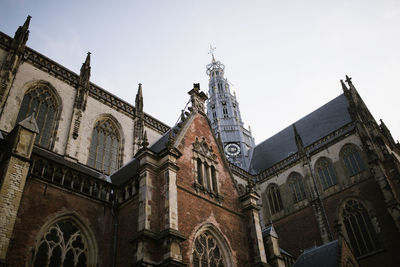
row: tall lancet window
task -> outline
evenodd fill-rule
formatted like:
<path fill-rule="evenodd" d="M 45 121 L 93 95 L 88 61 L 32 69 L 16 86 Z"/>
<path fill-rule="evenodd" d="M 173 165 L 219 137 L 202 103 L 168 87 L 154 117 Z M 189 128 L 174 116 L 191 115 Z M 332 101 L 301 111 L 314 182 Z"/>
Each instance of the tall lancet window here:
<path fill-rule="evenodd" d="M 380 248 L 378 239 L 370 217 L 367 210 L 362 203 L 356 200 L 352 199 L 346 202 L 342 208 L 342 213 L 341 213 L 343 224 L 350 242 L 351 246 L 356 257 L 357 257 L 372 253 Z"/>
<path fill-rule="evenodd" d="M 56 130 L 56 123 L 58 116 L 58 105 L 54 94 L 47 84 L 43 83 L 39 83 L 29 89 L 24 96 L 21 105 L 17 118 L 16 123 L 18 123 L 23 120 L 30 115 L 35 111 L 35 118 L 39 129 L 39 133 L 36 137 L 35 144 L 40 146 L 46 148 L 50 149 L 52 144 L 54 143 Z"/>
<path fill-rule="evenodd" d="M 93 130 L 92 135 L 91 143 L 89 153 L 88 165 L 106 173 L 109 174 L 116 170 L 119 166 L 120 140 L 120 135 L 118 130 L 114 122 L 111 119 L 107 118 L 97 122 Z"/>

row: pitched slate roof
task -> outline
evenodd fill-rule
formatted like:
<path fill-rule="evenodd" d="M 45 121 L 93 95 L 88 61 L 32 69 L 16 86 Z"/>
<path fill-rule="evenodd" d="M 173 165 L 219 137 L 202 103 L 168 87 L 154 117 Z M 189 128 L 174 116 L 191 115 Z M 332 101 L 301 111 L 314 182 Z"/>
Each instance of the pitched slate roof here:
<path fill-rule="evenodd" d="M 134 158 L 132 160 L 113 173 L 110 177 L 112 183 L 118 186 L 122 184 L 136 175 L 139 169 L 139 160 L 138 160 Z"/>
<path fill-rule="evenodd" d="M 322 266 L 327 267 L 335 267 L 339 266 L 339 259 L 340 261 L 339 252 L 339 245 L 338 240 L 334 240 L 321 246 L 312 248 L 304 251 L 298 258 L 293 267 L 318 267 Z"/>
<path fill-rule="evenodd" d="M 327 135 L 344 126 L 352 121 L 348 109 L 348 102 L 345 95 L 341 94 L 326 104 L 294 123 L 305 147 L 313 143 Z M 254 174 L 258 173 L 272 166 L 298 151 L 295 140 L 295 136 L 292 124 L 291 125 L 256 146 L 254 150 L 251 162 L 250 172 Z"/>

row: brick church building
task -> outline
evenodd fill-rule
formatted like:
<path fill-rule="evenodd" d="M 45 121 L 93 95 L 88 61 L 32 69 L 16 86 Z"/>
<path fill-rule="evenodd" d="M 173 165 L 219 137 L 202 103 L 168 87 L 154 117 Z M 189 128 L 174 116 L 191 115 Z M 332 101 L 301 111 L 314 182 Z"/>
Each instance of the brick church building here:
<path fill-rule="evenodd" d="M 238 102 L 225 77 L 225 66 L 213 57 L 206 70 L 210 78 L 208 95 L 201 91 L 198 83 L 188 92 L 189 100 L 176 125 L 168 126 L 145 112 L 141 83 L 133 106 L 90 82 L 90 52 L 78 75 L 27 46 L 30 20 L 29 16 L 13 37 L 0 33 L 0 266 L 281 266 L 396 266 L 400 261 L 398 250 L 400 246 L 400 144 L 395 142 L 384 122 L 377 123 L 362 100 L 350 78 L 341 83 L 343 94 L 256 146 L 250 130 L 244 128 Z"/>

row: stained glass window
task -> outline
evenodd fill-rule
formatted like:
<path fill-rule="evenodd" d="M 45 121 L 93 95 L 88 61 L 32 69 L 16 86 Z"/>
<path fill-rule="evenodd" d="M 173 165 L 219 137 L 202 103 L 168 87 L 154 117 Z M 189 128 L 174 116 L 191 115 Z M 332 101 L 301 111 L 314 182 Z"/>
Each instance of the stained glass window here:
<path fill-rule="evenodd" d="M 87 266 L 88 252 L 86 241 L 77 226 L 70 221 L 67 220 L 61 221 L 51 226 L 45 233 L 36 247 L 34 252 L 33 265 L 35 267 L 57 267 L 61 266 L 82 267 Z"/>
<path fill-rule="evenodd" d="M 279 189 L 277 185 L 275 184 L 274 184 L 269 187 L 268 192 L 267 194 L 270 208 L 272 214 L 274 214 L 282 210 L 283 208 L 283 206 L 281 198 Z"/>
<path fill-rule="evenodd" d="M 364 170 L 364 165 L 362 161 L 359 153 L 357 149 L 353 146 L 346 146 L 343 151 L 343 160 L 348 171 L 350 176 L 354 175 Z"/>
<path fill-rule="evenodd" d="M 376 233 L 371 221 L 370 217 L 366 209 L 360 201 L 354 200 L 350 200 L 345 203 L 342 212 L 343 223 L 348 237 L 354 253 L 356 257 L 368 254 L 377 250 L 380 248 Z"/>
<path fill-rule="evenodd" d="M 337 180 L 335 171 L 334 171 L 332 163 L 328 160 L 324 158 L 322 158 L 317 162 L 316 167 L 316 172 L 317 172 L 324 190 L 332 186 L 337 184 Z"/>
<path fill-rule="evenodd" d="M 120 141 L 119 132 L 114 123 L 108 118 L 97 122 L 93 130 L 90 148 L 89 153 L 88 165 L 106 173 L 109 174 L 116 170 L 119 166 L 119 161 Z"/>
<path fill-rule="evenodd" d="M 292 173 L 288 179 L 289 187 L 292 193 L 293 199 L 294 202 L 296 203 L 304 199 L 305 199 L 306 196 L 303 182 L 302 177 L 297 173 Z"/>
<path fill-rule="evenodd" d="M 19 123 L 30 115 L 35 111 L 35 118 L 39 129 L 39 133 L 36 137 L 35 144 L 49 149 L 51 145 L 54 140 L 55 130 L 55 126 L 56 120 L 58 116 L 58 107 L 54 96 L 50 90 L 46 85 L 40 85 L 42 86 L 37 86 L 28 90 L 23 99 L 21 105 L 17 118 L 16 123 Z"/>
<path fill-rule="evenodd" d="M 220 248 L 215 240 L 212 235 L 207 232 L 202 233 L 195 239 L 193 251 L 193 267 L 225 267 L 225 261 Z"/>

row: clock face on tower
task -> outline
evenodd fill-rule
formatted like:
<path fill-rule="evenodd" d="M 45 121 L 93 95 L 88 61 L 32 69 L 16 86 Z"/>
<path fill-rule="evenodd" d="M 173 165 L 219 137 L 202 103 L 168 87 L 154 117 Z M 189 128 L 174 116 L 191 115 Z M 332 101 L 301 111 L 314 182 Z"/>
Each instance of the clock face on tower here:
<path fill-rule="evenodd" d="M 226 154 L 231 157 L 236 156 L 240 154 L 240 146 L 234 143 L 230 143 L 225 146 L 225 150 L 224 148 Z"/>

